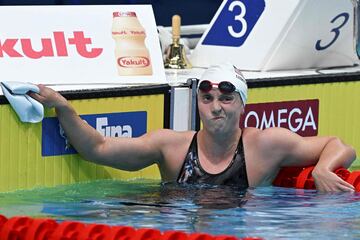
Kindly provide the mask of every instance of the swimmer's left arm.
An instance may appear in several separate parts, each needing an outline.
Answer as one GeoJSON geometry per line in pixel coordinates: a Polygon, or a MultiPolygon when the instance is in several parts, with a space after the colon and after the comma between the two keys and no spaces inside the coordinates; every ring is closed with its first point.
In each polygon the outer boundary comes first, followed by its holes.
{"type": "Polygon", "coordinates": [[[354,191],[354,187],[350,184],[343,180],[334,173],[335,170],[340,167],[348,168],[356,158],[356,153],[354,149],[350,146],[343,143],[339,138],[335,137],[329,137],[324,147],[321,152],[317,163],[312,173],[312,175],[315,181],[316,187],[319,191],[327,191],[325,192],[334,191],[354,191]]]}
{"type": "Polygon", "coordinates": [[[351,146],[344,144],[338,137],[302,137],[288,130],[280,128],[275,128],[267,131],[267,138],[272,139],[269,148],[273,149],[272,157],[279,166],[303,166],[316,165],[312,173],[318,190],[321,191],[353,191],[353,186],[340,178],[332,172],[340,167],[348,168],[356,158],[355,150],[351,146]]]}

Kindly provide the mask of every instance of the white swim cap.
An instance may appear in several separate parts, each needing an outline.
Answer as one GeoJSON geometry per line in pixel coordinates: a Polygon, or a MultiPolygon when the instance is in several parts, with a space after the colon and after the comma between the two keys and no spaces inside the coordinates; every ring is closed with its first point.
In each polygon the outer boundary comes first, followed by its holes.
{"type": "Polygon", "coordinates": [[[219,83],[225,81],[227,81],[231,83],[235,86],[236,90],[235,91],[239,93],[244,106],[246,105],[247,99],[247,93],[248,89],[246,81],[240,70],[233,65],[233,64],[227,62],[218,65],[214,65],[209,67],[203,74],[200,79],[198,86],[199,86],[201,82],[207,80],[211,82],[212,83],[219,83]]]}

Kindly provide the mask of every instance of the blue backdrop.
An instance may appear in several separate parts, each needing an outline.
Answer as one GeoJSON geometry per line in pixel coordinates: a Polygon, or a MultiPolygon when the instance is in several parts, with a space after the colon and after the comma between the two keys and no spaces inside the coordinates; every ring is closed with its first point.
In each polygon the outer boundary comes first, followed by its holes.
{"type": "Polygon", "coordinates": [[[167,26],[171,26],[171,17],[175,14],[179,14],[182,18],[182,25],[199,24],[208,24],[223,0],[184,0],[180,1],[170,0],[0,0],[0,5],[90,5],[113,4],[152,4],[157,25],[167,26]]]}

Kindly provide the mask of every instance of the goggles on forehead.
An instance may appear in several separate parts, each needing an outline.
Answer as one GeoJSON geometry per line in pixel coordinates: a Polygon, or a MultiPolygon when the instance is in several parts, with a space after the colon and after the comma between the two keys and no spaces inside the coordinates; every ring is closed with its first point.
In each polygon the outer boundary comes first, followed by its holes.
{"type": "Polygon", "coordinates": [[[208,80],[203,80],[199,85],[198,89],[202,91],[203,92],[208,92],[212,90],[213,86],[217,86],[217,87],[221,93],[225,93],[228,94],[233,92],[237,89],[236,88],[231,82],[227,81],[223,81],[219,83],[213,83],[208,80]]]}

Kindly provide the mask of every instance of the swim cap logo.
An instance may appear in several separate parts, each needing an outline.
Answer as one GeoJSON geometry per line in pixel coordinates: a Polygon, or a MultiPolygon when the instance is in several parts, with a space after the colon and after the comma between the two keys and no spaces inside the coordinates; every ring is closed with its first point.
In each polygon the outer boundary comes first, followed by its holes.
{"type": "Polygon", "coordinates": [[[127,68],[139,68],[146,67],[150,65],[150,61],[147,57],[135,56],[129,56],[127,57],[120,57],[117,62],[119,66],[127,68]]]}
{"type": "Polygon", "coordinates": [[[242,73],[239,69],[234,66],[233,66],[235,73],[236,78],[240,80],[246,84],[247,84],[246,80],[242,73]]]}
{"type": "Polygon", "coordinates": [[[265,0],[228,0],[224,6],[221,11],[202,43],[204,45],[228,46],[231,47],[239,47],[243,45],[256,23],[259,19],[265,8],[265,0]]]}

